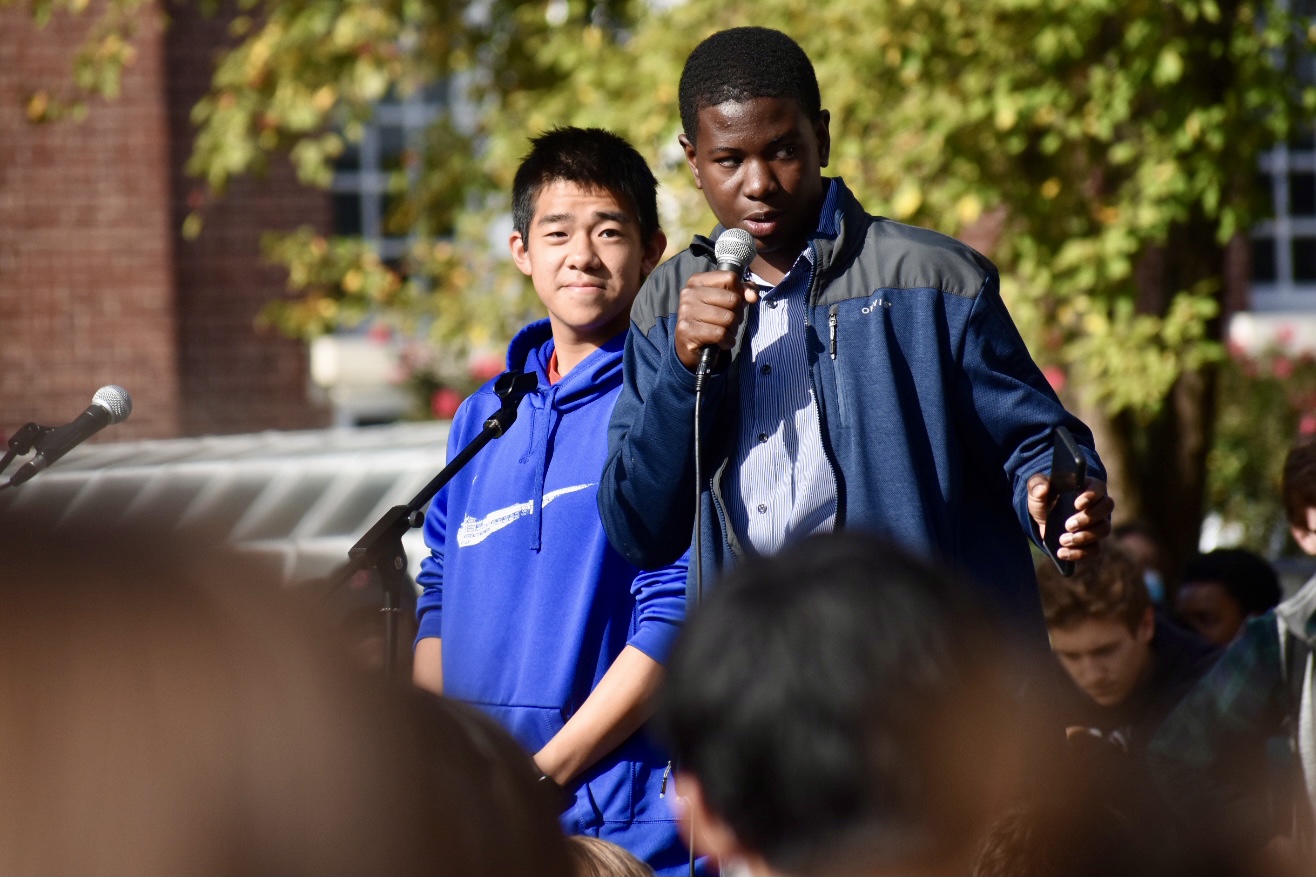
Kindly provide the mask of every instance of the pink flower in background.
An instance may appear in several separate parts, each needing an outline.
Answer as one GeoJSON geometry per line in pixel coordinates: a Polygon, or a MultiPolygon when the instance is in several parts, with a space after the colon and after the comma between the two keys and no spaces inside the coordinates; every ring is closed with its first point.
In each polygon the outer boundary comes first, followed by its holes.
{"type": "Polygon", "coordinates": [[[1316,434],[1316,414],[1310,413],[1305,413],[1299,421],[1298,430],[1300,435],[1309,436],[1316,434]]]}
{"type": "Polygon", "coordinates": [[[1296,329],[1290,324],[1284,324],[1277,329],[1275,335],[1275,343],[1280,346],[1285,347],[1291,346],[1296,337],[1296,329]]]}
{"type": "Polygon", "coordinates": [[[1294,368],[1292,360],[1287,357],[1281,356],[1275,358],[1272,367],[1273,373],[1275,377],[1282,380],[1290,378],[1293,374],[1294,368]]]}
{"type": "Polygon", "coordinates": [[[503,360],[496,356],[484,355],[471,360],[468,367],[469,374],[476,380],[483,383],[502,373],[505,369],[503,360]]]}
{"type": "Polygon", "coordinates": [[[393,334],[392,328],[385,324],[377,322],[371,325],[367,333],[367,337],[373,342],[379,344],[385,344],[392,340],[393,334]]]}
{"type": "Polygon", "coordinates": [[[1058,393],[1063,392],[1067,382],[1067,377],[1064,371],[1060,368],[1056,366],[1048,366],[1042,369],[1043,375],[1054,390],[1058,393]]]}
{"type": "Polygon", "coordinates": [[[442,387],[435,391],[431,398],[431,413],[438,419],[451,419],[455,414],[462,401],[462,396],[455,390],[449,387],[442,387]]]}
{"type": "Polygon", "coordinates": [[[1247,347],[1237,340],[1232,339],[1227,342],[1227,350],[1230,357],[1236,360],[1241,360],[1247,357],[1248,353],[1247,347]]]}
{"type": "Polygon", "coordinates": [[[414,372],[413,366],[404,359],[399,359],[390,366],[387,379],[389,384],[396,386],[404,384],[411,379],[414,372]]]}

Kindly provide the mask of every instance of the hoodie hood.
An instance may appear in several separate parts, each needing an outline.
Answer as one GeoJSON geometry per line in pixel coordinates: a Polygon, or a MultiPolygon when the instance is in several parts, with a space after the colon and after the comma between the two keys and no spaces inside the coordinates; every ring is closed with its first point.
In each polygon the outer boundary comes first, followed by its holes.
{"type": "Polygon", "coordinates": [[[540,392],[544,397],[547,406],[561,412],[573,410],[618,387],[622,376],[622,358],[626,335],[624,331],[611,338],[561,378],[557,384],[550,386],[548,376],[548,365],[552,358],[555,348],[549,319],[542,319],[526,326],[515,335],[509,345],[507,356],[508,370],[531,372],[539,376],[540,392]]]}
{"type": "Polygon", "coordinates": [[[1307,582],[1291,597],[1279,604],[1274,611],[1276,615],[1293,635],[1309,645],[1316,645],[1316,575],[1307,582]]]}
{"type": "MultiPolygon", "coordinates": [[[[530,362],[530,357],[540,348],[548,343],[550,357],[552,337],[550,320],[544,318],[528,324],[517,332],[509,344],[506,357],[507,370],[518,371],[534,370],[530,362]]],[[[546,377],[546,368],[538,372],[546,377]]],[[[546,366],[549,358],[545,357],[542,364],[546,366]]]]}

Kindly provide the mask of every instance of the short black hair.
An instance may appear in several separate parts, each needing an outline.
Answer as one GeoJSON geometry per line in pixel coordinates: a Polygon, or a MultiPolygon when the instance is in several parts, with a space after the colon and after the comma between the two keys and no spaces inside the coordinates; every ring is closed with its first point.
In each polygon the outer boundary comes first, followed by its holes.
{"type": "Polygon", "coordinates": [[[522,160],[514,178],[512,198],[514,228],[527,241],[539,191],[554,181],[562,181],[606,190],[632,209],[639,226],[643,241],[647,244],[660,229],[656,200],[657,181],[644,159],[630,143],[614,133],[597,128],[559,127],[530,140],[533,147],[522,160]]]}
{"type": "MultiPolygon", "coordinates": [[[[1000,641],[990,615],[959,581],[873,536],[852,531],[805,538],[774,556],[748,559],[717,585],[690,618],[671,654],[654,724],[681,769],[698,779],[708,808],[728,824],[740,842],[786,872],[817,861],[847,839],[873,832],[915,843],[943,841],[969,819],[967,790],[988,766],[981,763],[993,731],[992,710],[1005,708],[1000,641]]],[[[917,852],[888,850],[892,857],[917,852]]]]}
{"type": "Polygon", "coordinates": [[[1282,592],[1277,573],[1271,564],[1258,554],[1241,548],[1217,549],[1190,559],[1186,565],[1181,580],[1181,588],[1192,583],[1218,582],[1240,608],[1244,616],[1260,615],[1280,603],[1282,592]]]}
{"type": "Polygon", "coordinates": [[[693,144],[697,134],[699,110],[729,101],[744,102],[761,97],[794,99],[810,120],[817,120],[821,113],[821,99],[816,75],[809,57],[793,39],[778,31],[761,27],[738,27],[713,34],[696,47],[687,59],[681,76],[679,88],[679,105],[684,132],[693,144]]]}

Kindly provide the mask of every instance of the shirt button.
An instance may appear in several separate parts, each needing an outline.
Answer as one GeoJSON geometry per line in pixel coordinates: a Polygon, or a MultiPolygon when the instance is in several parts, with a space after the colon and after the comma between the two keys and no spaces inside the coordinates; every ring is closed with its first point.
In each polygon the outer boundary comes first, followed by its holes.
{"type": "Polygon", "coordinates": [[[766,303],[768,308],[775,309],[779,302],[775,299],[769,299],[766,303]]]}
{"type": "Polygon", "coordinates": [[[767,433],[760,433],[757,438],[760,443],[766,443],[769,437],[767,433]]]}
{"type": "Polygon", "coordinates": [[[760,514],[765,514],[768,510],[767,504],[759,504],[757,509],[760,514]]]}
{"type": "Polygon", "coordinates": [[[760,371],[762,375],[767,375],[771,374],[772,369],[769,364],[765,364],[760,367],[760,371]]]}

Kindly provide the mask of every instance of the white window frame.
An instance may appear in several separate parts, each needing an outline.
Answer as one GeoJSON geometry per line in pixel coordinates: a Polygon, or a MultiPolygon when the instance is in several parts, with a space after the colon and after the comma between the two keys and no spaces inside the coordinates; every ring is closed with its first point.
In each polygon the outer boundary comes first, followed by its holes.
{"type": "Polygon", "coordinates": [[[1295,216],[1290,213],[1290,174],[1295,172],[1316,174],[1316,148],[1299,149],[1286,145],[1281,145],[1264,154],[1260,161],[1260,171],[1269,178],[1274,208],[1274,217],[1258,223],[1252,230],[1253,239],[1268,238],[1274,241],[1276,277],[1273,282],[1250,282],[1251,308],[1256,311],[1316,312],[1316,281],[1294,279],[1292,254],[1294,239],[1310,239],[1316,247],[1316,215],[1295,216]]]}
{"type": "Polygon", "coordinates": [[[419,150],[426,131],[450,105],[451,99],[446,86],[430,89],[418,89],[403,99],[385,99],[376,105],[371,119],[365,126],[362,138],[356,145],[359,156],[358,168],[354,170],[336,170],[330,189],[334,196],[356,196],[359,200],[361,223],[361,235],[385,261],[399,259],[405,255],[412,241],[411,236],[387,235],[384,229],[390,171],[385,168],[381,129],[387,127],[401,128],[405,148],[419,150]]]}

